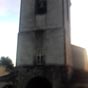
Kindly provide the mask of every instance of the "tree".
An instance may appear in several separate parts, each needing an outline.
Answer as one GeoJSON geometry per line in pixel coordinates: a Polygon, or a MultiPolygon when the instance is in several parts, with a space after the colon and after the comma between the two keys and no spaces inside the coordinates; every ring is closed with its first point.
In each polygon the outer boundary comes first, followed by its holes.
{"type": "Polygon", "coordinates": [[[0,65],[6,67],[7,72],[8,71],[11,71],[14,67],[14,66],[11,59],[8,57],[1,57],[0,60],[0,65]]]}

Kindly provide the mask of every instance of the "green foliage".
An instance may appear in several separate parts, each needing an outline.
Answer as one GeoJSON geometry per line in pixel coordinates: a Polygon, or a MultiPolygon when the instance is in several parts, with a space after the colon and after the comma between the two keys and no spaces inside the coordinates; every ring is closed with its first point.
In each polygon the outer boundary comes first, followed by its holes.
{"type": "Polygon", "coordinates": [[[5,66],[7,70],[7,71],[11,71],[14,67],[14,66],[11,59],[8,57],[1,57],[0,60],[0,64],[1,66],[5,66]]]}

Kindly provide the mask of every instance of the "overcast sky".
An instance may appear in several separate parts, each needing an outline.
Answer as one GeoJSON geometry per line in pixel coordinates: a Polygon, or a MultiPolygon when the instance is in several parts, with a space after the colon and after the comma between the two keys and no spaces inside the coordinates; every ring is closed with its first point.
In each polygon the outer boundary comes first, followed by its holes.
{"type": "Polygon", "coordinates": [[[15,63],[16,53],[17,40],[17,36],[19,25],[19,16],[20,4],[20,0],[0,0],[0,56],[9,56],[12,60],[13,58],[13,62],[15,63]]]}
{"type": "MultiPolygon", "coordinates": [[[[12,58],[12,59],[15,64],[16,55],[17,39],[17,35],[19,27],[19,18],[20,4],[20,0],[0,0],[0,56],[10,56],[8,57],[12,58]]],[[[71,38],[72,44],[79,45],[77,46],[85,47],[88,51],[88,21],[87,23],[88,19],[88,0],[71,0],[72,5],[71,6],[71,38]]]]}

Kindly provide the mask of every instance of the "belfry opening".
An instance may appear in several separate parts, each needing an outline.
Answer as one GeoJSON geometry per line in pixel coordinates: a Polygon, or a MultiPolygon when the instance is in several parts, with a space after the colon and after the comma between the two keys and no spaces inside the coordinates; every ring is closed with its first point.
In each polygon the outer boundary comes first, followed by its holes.
{"type": "Polygon", "coordinates": [[[28,83],[26,87],[27,88],[52,88],[52,83],[51,85],[50,81],[43,77],[34,77],[36,78],[32,78],[28,83]]]}

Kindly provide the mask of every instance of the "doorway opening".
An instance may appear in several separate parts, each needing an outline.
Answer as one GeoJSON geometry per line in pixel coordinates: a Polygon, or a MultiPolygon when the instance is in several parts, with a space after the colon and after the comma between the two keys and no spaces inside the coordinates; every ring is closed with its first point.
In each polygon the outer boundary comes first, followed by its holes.
{"type": "Polygon", "coordinates": [[[52,84],[49,82],[50,81],[45,78],[41,77],[34,77],[36,78],[32,78],[28,83],[26,87],[27,88],[52,88],[52,84]]]}
{"type": "Polygon", "coordinates": [[[13,88],[13,85],[7,84],[9,85],[6,85],[2,88],[13,88]]]}

